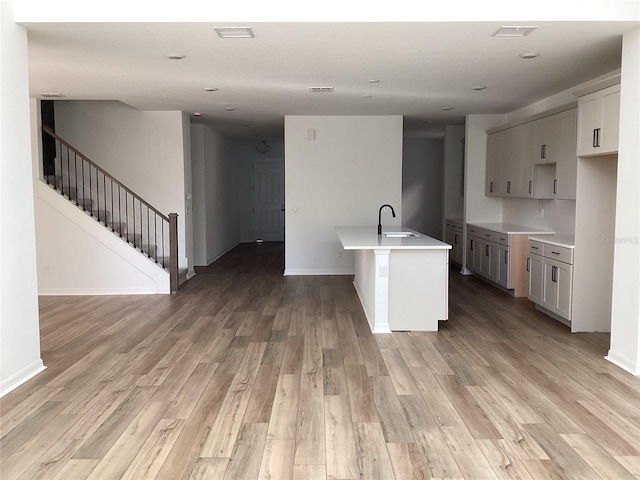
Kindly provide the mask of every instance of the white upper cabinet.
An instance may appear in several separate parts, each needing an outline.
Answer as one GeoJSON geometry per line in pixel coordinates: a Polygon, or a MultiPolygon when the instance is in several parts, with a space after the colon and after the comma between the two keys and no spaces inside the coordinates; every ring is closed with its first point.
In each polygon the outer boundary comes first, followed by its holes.
{"type": "Polygon", "coordinates": [[[555,113],[508,128],[490,133],[487,140],[487,172],[486,195],[491,196],[545,199],[575,199],[576,169],[577,162],[576,147],[577,109],[573,108],[555,113]]]}
{"type": "Polygon", "coordinates": [[[577,156],[605,155],[617,153],[618,148],[620,102],[620,85],[613,86],[597,91],[579,98],[578,107],[578,125],[577,156]]]}

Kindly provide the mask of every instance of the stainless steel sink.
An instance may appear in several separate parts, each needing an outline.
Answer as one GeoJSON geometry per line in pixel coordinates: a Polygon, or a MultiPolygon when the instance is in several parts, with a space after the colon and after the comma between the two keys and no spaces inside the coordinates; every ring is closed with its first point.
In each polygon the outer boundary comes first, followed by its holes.
{"type": "Polygon", "coordinates": [[[386,232],[383,234],[387,237],[405,238],[408,237],[416,237],[420,236],[412,232],[407,232],[399,231],[397,232],[386,232]]]}

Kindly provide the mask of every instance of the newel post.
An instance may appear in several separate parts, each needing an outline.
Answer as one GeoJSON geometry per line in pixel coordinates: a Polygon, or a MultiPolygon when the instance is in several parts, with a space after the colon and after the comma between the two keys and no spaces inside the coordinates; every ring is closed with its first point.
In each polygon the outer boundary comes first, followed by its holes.
{"type": "Polygon", "coordinates": [[[169,262],[170,284],[170,290],[172,294],[178,293],[179,282],[178,263],[178,213],[168,213],[169,223],[169,262]]]}

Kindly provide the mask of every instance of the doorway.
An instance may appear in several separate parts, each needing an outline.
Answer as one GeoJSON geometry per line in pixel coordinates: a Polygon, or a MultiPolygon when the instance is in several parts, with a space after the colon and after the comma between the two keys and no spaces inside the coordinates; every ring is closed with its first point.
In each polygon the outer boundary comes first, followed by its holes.
{"type": "Polygon", "coordinates": [[[252,162],[253,178],[253,236],[256,241],[271,242],[284,242],[284,223],[285,213],[284,192],[285,188],[284,181],[284,157],[280,156],[254,157],[252,162]]]}

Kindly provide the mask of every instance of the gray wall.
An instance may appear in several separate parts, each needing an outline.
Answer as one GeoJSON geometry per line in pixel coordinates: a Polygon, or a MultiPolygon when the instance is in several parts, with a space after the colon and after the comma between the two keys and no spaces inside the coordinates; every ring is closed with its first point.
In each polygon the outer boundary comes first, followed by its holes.
{"type": "Polygon", "coordinates": [[[402,174],[402,197],[403,225],[407,227],[436,238],[442,239],[443,158],[444,154],[444,143],[442,139],[405,139],[403,143],[402,174]]]}
{"type": "Polygon", "coordinates": [[[191,129],[192,153],[193,197],[194,239],[195,265],[204,266],[209,264],[240,242],[240,222],[238,193],[238,148],[234,142],[204,125],[193,125],[191,129]]]}

